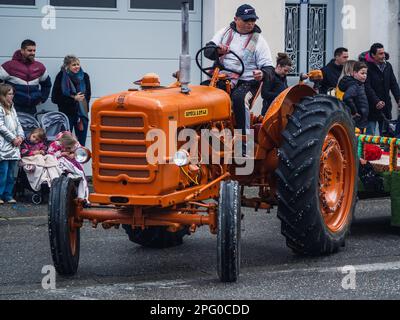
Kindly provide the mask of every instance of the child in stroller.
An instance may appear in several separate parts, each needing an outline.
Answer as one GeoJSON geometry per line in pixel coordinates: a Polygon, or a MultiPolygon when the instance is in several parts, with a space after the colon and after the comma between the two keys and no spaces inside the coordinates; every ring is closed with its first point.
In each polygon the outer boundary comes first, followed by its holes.
{"type": "MultiPolygon", "coordinates": [[[[18,117],[27,139],[22,150],[24,156],[23,160],[29,162],[27,156],[37,156],[36,158],[42,158],[35,155],[35,151],[42,151],[40,154],[44,153],[47,148],[47,143],[54,141],[56,133],[70,129],[68,119],[62,112],[51,112],[41,111],[33,116],[25,113],[18,113],[18,117]],[[37,133],[42,131],[35,131],[37,129],[41,129],[47,138],[49,140],[44,139],[41,143],[34,143],[37,137],[37,133]]],[[[43,183],[38,183],[40,179],[31,184],[23,167],[20,167],[17,178],[16,189],[16,193],[19,198],[24,197],[26,188],[32,192],[33,192],[31,199],[33,204],[40,204],[47,198],[49,191],[49,185],[48,180],[52,180],[56,175],[55,170],[52,170],[51,177],[44,179],[43,183]]],[[[55,163],[56,160],[52,161],[51,158],[46,156],[46,158],[41,159],[38,161],[43,161],[46,159],[47,164],[51,163],[55,163]]],[[[40,172],[43,167],[43,162],[38,162],[42,165],[37,167],[40,169],[37,175],[41,176],[40,172]]],[[[28,171],[36,168],[31,167],[29,170],[29,164],[34,165],[34,163],[25,163],[28,167],[28,171]]],[[[54,165],[50,166],[54,169],[54,165]]]]}
{"type": "Polygon", "coordinates": [[[36,194],[32,199],[33,203],[38,203],[43,200],[43,196],[47,194],[53,180],[61,175],[61,170],[59,169],[57,161],[54,156],[48,155],[46,154],[47,148],[45,131],[41,128],[35,128],[24,141],[21,147],[21,160],[20,164],[24,171],[25,171],[26,177],[32,190],[36,193],[41,192],[40,196],[36,194]]]}
{"type": "Polygon", "coordinates": [[[55,156],[58,161],[58,165],[64,174],[66,174],[73,179],[79,180],[78,190],[78,198],[88,200],[89,192],[88,185],[82,164],[77,161],[76,156],[76,152],[81,146],[74,135],[68,131],[59,133],[56,137],[56,140],[49,146],[48,153],[55,156]]]}

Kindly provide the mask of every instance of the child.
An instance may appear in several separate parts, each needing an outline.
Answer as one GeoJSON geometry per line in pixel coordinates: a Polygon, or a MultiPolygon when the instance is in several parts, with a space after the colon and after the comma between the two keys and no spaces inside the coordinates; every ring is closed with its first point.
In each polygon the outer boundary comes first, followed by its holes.
{"type": "Polygon", "coordinates": [[[23,157],[32,156],[40,154],[44,156],[46,153],[47,149],[46,140],[46,136],[45,131],[41,128],[36,128],[30,133],[29,137],[25,139],[21,146],[21,156],[23,157]]]}
{"type": "Polygon", "coordinates": [[[14,88],[7,84],[0,84],[0,204],[8,203],[13,204],[17,202],[13,199],[13,191],[15,183],[15,172],[18,160],[20,160],[20,152],[19,147],[23,141],[24,137],[24,132],[18,119],[16,111],[13,104],[14,88]]]}
{"type": "Polygon", "coordinates": [[[66,173],[72,178],[80,178],[80,182],[78,188],[78,198],[84,199],[88,199],[89,192],[86,179],[82,165],[76,161],[75,156],[75,150],[81,146],[75,137],[68,131],[59,133],[56,137],[56,140],[49,146],[48,153],[55,156],[59,163],[59,167],[62,171],[66,173]]]}
{"type": "Polygon", "coordinates": [[[29,182],[31,187],[34,191],[39,191],[43,183],[47,183],[50,188],[52,180],[60,176],[62,172],[58,167],[58,163],[54,156],[50,155],[46,155],[47,148],[45,131],[41,128],[37,128],[32,131],[27,139],[26,138],[21,146],[21,165],[26,173],[29,182]]]}
{"type": "Polygon", "coordinates": [[[368,67],[365,63],[361,62],[355,62],[353,70],[351,76],[344,76],[340,81],[338,86],[340,90],[344,92],[343,100],[350,109],[357,128],[364,132],[368,125],[368,121],[369,107],[367,96],[365,90],[364,84],[367,78],[368,67]]]}

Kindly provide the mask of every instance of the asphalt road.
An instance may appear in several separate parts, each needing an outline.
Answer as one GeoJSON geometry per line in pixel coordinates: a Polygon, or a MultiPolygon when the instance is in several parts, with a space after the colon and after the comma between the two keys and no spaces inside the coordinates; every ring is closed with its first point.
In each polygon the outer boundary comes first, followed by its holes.
{"type": "Polygon", "coordinates": [[[94,229],[87,223],[81,232],[81,256],[78,274],[71,278],[56,277],[56,290],[44,290],[41,285],[43,277],[42,268],[47,265],[52,265],[47,230],[47,205],[35,206],[27,203],[23,204],[0,206],[0,300],[33,299],[164,299],[189,300],[245,299],[400,299],[400,232],[390,228],[390,200],[369,200],[359,202],[351,234],[347,241],[347,246],[335,255],[317,258],[308,258],[295,255],[286,247],[284,238],[280,233],[280,223],[274,210],[269,214],[246,209],[242,235],[242,258],[240,280],[234,284],[219,283],[216,272],[216,237],[210,234],[207,227],[200,228],[194,235],[186,237],[183,246],[164,250],[154,250],[143,248],[129,241],[123,230],[113,230],[94,229]],[[350,279],[348,273],[344,273],[342,268],[349,265],[355,268],[355,277],[350,279]],[[342,283],[349,284],[355,288],[343,288],[342,283]]]}

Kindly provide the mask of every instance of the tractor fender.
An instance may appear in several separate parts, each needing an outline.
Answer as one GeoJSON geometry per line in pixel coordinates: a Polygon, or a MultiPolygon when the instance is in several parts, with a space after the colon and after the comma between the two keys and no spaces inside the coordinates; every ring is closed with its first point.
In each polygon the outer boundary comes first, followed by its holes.
{"type": "Polygon", "coordinates": [[[303,98],[316,96],[317,92],[308,85],[300,84],[288,88],[277,97],[269,108],[267,113],[264,118],[261,129],[258,134],[258,140],[259,146],[257,149],[256,159],[266,159],[271,155],[274,159],[276,156],[276,150],[281,146],[282,140],[282,133],[285,129],[287,125],[289,115],[293,114],[295,107],[303,98]]]}

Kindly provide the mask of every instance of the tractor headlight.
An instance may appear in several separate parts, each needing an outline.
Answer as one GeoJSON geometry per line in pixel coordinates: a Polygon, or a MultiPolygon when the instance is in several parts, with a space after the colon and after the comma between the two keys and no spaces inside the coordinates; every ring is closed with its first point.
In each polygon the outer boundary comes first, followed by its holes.
{"type": "Polygon", "coordinates": [[[188,152],[185,150],[180,150],[176,152],[173,158],[173,163],[179,167],[182,167],[188,165],[190,160],[189,157],[190,156],[188,152]]]}
{"type": "Polygon", "coordinates": [[[76,161],[82,164],[87,163],[91,158],[91,154],[90,150],[84,147],[80,147],[75,150],[75,157],[76,161]]]}

